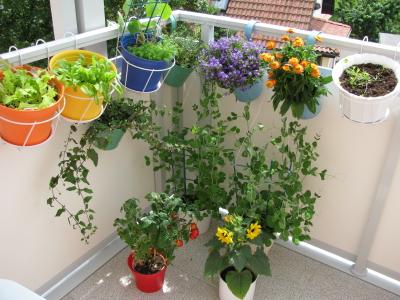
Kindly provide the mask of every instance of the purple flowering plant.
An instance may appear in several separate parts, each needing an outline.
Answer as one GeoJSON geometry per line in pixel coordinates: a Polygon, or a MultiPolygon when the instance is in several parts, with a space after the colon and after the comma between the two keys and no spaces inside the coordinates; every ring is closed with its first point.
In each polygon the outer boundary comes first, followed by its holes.
{"type": "Polygon", "coordinates": [[[259,56],[264,50],[262,46],[253,42],[247,41],[239,37],[234,36],[229,38],[225,37],[213,42],[210,42],[208,47],[202,51],[200,58],[200,72],[204,75],[206,82],[212,81],[216,83],[219,87],[227,89],[231,92],[238,88],[244,88],[253,84],[262,77],[263,71],[259,56]]]}

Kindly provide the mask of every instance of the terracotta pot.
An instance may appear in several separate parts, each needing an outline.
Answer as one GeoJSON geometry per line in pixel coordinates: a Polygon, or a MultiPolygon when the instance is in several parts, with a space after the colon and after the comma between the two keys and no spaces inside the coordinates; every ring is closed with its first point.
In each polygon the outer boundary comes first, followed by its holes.
{"type": "MultiPolygon", "coordinates": [[[[20,146],[31,146],[43,143],[49,138],[52,132],[52,118],[56,116],[57,111],[61,110],[64,104],[64,86],[58,80],[54,79],[51,82],[58,91],[58,100],[52,105],[44,109],[36,110],[17,110],[0,104],[0,135],[2,139],[8,143],[20,146]],[[41,124],[33,125],[34,121],[41,124]]],[[[16,67],[16,69],[22,68],[31,71],[39,68],[37,68],[28,66],[16,67]]],[[[0,70],[0,80],[4,77],[0,70]]]]}
{"type": "Polygon", "coordinates": [[[158,272],[153,274],[144,274],[137,272],[134,268],[134,257],[131,253],[128,258],[128,266],[131,271],[133,275],[135,280],[136,286],[139,290],[145,293],[153,293],[159,291],[163,287],[165,275],[167,267],[165,263],[164,267],[158,272]]]}

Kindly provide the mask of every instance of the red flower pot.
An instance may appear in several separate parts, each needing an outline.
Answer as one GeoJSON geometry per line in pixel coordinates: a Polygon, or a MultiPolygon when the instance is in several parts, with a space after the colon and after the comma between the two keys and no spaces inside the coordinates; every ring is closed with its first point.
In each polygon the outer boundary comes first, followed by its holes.
{"type": "Polygon", "coordinates": [[[153,293],[159,291],[162,287],[164,283],[165,274],[166,270],[167,267],[165,265],[159,272],[152,274],[144,274],[137,272],[134,268],[134,261],[133,254],[130,254],[128,258],[128,266],[132,273],[134,277],[137,288],[141,291],[147,293],[153,293]]]}

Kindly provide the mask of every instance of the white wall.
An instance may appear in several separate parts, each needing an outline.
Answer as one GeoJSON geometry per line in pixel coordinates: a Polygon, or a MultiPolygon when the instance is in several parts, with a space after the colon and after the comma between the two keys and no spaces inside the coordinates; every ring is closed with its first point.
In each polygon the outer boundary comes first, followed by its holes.
{"type": "MultiPolygon", "coordinates": [[[[330,84],[331,95],[323,99],[323,109],[319,116],[313,120],[301,121],[304,125],[308,126],[310,136],[319,133],[321,137],[319,148],[320,158],[319,163],[320,167],[328,169],[327,181],[313,180],[307,183],[322,196],[316,206],[316,214],[314,218],[314,224],[311,234],[313,239],[327,244],[332,248],[355,256],[363,229],[367,221],[370,207],[373,200],[381,169],[385,157],[394,123],[392,118],[377,125],[364,125],[353,122],[342,116],[339,110],[337,92],[334,86],[330,84]]],[[[399,165],[380,226],[377,233],[369,261],[388,270],[395,275],[400,275],[400,257],[397,252],[400,247],[400,241],[397,237],[400,226],[400,219],[396,216],[400,210],[400,203],[397,198],[400,193],[400,186],[395,183],[400,181],[400,167],[399,165]]],[[[265,141],[275,131],[279,128],[281,123],[279,114],[273,111],[271,100],[272,92],[266,89],[257,101],[251,103],[252,123],[263,122],[267,129],[265,134],[258,137],[258,142],[265,141]]],[[[198,100],[200,92],[200,83],[197,75],[193,74],[185,85],[184,93],[185,109],[189,110],[193,103],[198,100]]],[[[231,111],[241,112],[244,104],[235,101],[234,96],[227,96],[222,99],[224,113],[227,114],[231,111]]],[[[185,116],[185,126],[189,125],[195,116],[189,114],[185,116]]],[[[169,88],[163,88],[164,94],[169,97],[172,93],[169,88]]]]}
{"type": "MultiPolygon", "coordinates": [[[[141,142],[133,141],[127,133],[120,145],[116,150],[108,152],[99,150],[99,164],[97,168],[92,168],[89,176],[94,192],[93,206],[96,212],[95,219],[98,230],[88,246],[81,242],[79,233],[70,228],[65,218],[54,218],[55,210],[46,205],[46,200],[49,196],[48,184],[50,177],[57,174],[58,153],[62,148],[63,142],[68,132],[68,124],[63,122],[57,131],[55,138],[45,145],[34,149],[25,149],[21,151],[7,145],[0,145],[0,210],[1,214],[0,229],[0,277],[15,280],[31,289],[36,290],[64,269],[72,264],[103,240],[110,236],[114,231],[112,224],[114,219],[119,216],[119,210],[123,201],[133,196],[140,197],[154,189],[153,173],[144,163],[143,157],[147,151],[147,145],[141,142]]],[[[76,200],[71,193],[65,193],[63,199],[69,202],[76,200]]]]}

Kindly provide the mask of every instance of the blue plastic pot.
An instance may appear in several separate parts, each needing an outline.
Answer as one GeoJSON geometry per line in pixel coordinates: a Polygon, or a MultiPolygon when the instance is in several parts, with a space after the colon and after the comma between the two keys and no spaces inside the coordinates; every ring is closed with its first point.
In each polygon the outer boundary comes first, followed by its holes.
{"type": "Polygon", "coordinates": [[[121,72],[121,84],[129,89],[140,92],[152,92],[157,90],[161,85],[161,81],[163,77],[169,71],[167,69],[171,66],[171,62],[149,60],[138,57],[128,51],[128,46],[133,46],[136,42],[137,35],[124,35],[120,41],[120,50],[123,58],[117,64],[121,72]],[[148,70],[154,70],[153,72],[148,70]]]}
{"type": "Polygon", "coordinates": [[[261,94],[263,90],[263,79],[258,79],[253,85],[244,87],[245,88],[239,88],[234,91],[234,95],[235,95],[237,100],[243,102],[250,102],[258,98],[261,94]]]}
{"type": "MultiPolygon", "coordinates": [[[[318,100],[319,103],[316,108],[316,112],[314,113],[313,113],[309,110],[307,106],[304,107],[304,111],[302,116],[301,119],[307,120],[312,119],[318,115],[321,111],[322,107],[322,100],[320,97],[318,100]]],[[[324,67],[319,66],[319,68],[321,76],[325,77],[333,75],[332,74],[332,69],[324,67]]]]}

